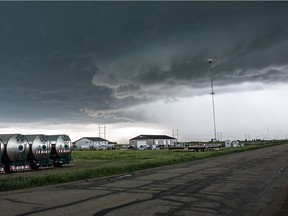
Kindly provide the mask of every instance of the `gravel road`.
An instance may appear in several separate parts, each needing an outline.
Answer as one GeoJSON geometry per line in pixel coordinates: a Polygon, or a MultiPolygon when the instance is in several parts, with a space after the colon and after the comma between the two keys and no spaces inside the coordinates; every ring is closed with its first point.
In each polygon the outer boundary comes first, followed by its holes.
{"type": "Polygon", "coordinates": [[[161,216],[204,215],[245,215],[278,216],[287,214],[288,170],[288,144],[255,150],[195,161],[118,176],[76,182],[0,193],[0,215],[62,215],[93,215],[97,216],[104,215],[110,216],[151,215],[161,216]]]}

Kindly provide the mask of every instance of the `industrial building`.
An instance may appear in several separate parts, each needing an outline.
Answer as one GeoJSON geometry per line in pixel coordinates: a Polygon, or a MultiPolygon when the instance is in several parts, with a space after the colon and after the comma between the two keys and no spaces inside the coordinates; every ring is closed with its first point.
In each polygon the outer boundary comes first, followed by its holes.
{"type": "Polygon", "coordinates": [[[130,147],[131,146],[133,146],[138,149],[145,148],[153,148],[151,149],[158,148],[163,148],[171,146],[173,146],[176,144],[176,140],[175,138],[164,135],[140,135],[138,136],[133,138],[129,140],[130,147]]]}
{"type": "Polygon", "coordinates": [[[83,149],[90,150],[105,150],[109,148],[109,141],[105,139],[98,137],[84,137],[74,142],[77,149],[78,149],[85,150],[83,149]]]}

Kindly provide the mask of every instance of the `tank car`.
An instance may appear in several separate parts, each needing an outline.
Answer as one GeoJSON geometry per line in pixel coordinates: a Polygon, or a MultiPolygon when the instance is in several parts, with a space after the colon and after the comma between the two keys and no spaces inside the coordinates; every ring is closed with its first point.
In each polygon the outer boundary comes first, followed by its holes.
{"type": "Polygon", "coordinates": [[[4,150],[4,145],[2,140],[0,137],[0,173],[5,173],[4,166],[3,162],[2,164],[2,159],[4,152],[5,148],[4,150]]]}
{"type": "Polygon", "coordinates": [[[28,156],[28,160],[32,169],[36,169],[51,168],[53,167],[53,161],[50,157],[51,151],[51,145],[50,141],[46,135],[25,135],[29,143],[30,148],[28,156]]]}
{"type": "Polygon", "coordinates": [[[24,135],[20,134],[1,134],[0,137],[2,140],[5,148],[3,156],[2,161],[4,165],[5,172],[14,172],[30,170],[30,164],[27,160],[27,157],[29,153],[29,146],[27,138],[24,135]]]}
{"type": "Polygon", "coordinates": [[[72,159],[71,153],[72,149],[72,146],[70,137],[67,135],[49,135],[47,136],[51,143],[51,147],[52,147],[51,151],[51,155],[50,157],[53,161],[54,166],[59,166],[68,165],[72,159]]]}

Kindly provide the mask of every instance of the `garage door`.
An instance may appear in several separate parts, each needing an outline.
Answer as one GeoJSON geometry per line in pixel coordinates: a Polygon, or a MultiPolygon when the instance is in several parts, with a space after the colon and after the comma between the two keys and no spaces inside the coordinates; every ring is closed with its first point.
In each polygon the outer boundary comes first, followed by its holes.
{"type": "Polygon", "coordinates": [[[145,146],[146,145],[146,141],[137,141],[137,148],[139,148],[141,146],[145,146]]]}

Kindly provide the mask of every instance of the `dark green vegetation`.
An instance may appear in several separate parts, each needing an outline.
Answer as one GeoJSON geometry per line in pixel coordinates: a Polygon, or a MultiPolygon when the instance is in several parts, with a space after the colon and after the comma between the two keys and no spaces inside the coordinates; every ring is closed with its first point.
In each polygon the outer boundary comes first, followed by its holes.
{"type": "Polygon", "coordinates": [[[14,190],[19,189],[68,182],[112,175],[124,173],[129,173],[140,170],[184,162],[212,157],[222,155],[250,150],[285,143],[283,142],[276,142],[278,143],[273,143],[234,148],[222,148],[218,151],[200,152],[183,151],[155,150],[137,151],[131,150],[123,151],[119,150],[103,151],[73,151],[73,161],[74,165],[67,167],[27,172],[2,175],[0,178],[0,191],[14,190]]]}

